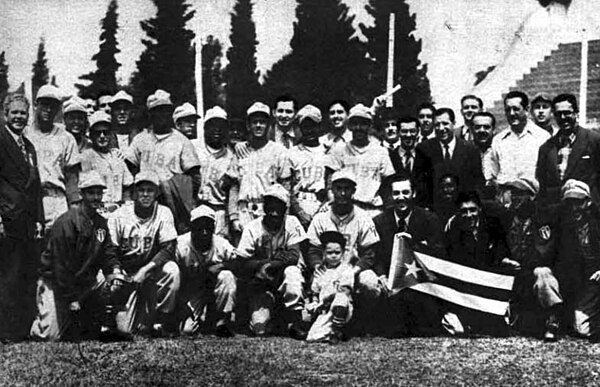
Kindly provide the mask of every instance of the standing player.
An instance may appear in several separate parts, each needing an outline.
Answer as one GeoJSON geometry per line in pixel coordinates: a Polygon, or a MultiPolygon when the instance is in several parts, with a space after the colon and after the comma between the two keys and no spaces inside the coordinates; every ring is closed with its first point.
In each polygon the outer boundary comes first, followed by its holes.
{"type": "Polygon", "coordinates": [[[194,140],[192,142],[200,160],[202,182],[198,195],[199,203],[209,206],[215,211],[215,234],[228,239],[229,233],[229,224],[227,220],[227,206],[228,192],[223,182],[225,174],[232,166],[235,160],[233,152],[227,145],[228,124],[226,111],[217,106],[206,111],[204,127],[204,141],[194,140]]]}
{"type": "Polygon", "coordinates": [[[368,135],[372,124],[372,117],[371,112],[365,105],[360,104],[355,106],[350,111],[349,120],[349,126],[352,133],[352,139],[349,143],[339,144],[330,151],[326,164],[327,168],[334,172],[346,169],[350,170],[357,180],[356,193],[354,198],[357,205],[374,216],[380,212],[383,202],[378,193],[383,178],[393,174],[394,170],[387,150],[368,135]]]}
{"type": "Polygon", "coordinates": [[[77,97],[73,97],[63,103],[63,116],[67,132],[71,133],[77,142],[78,150],[80,152],[90,147],[91,143],[87,137],[86,132],[88,128],[88,118],[87,111],[84,105],[85,101],[77,97]]]}
{"type": "Polygon", "coordinates": [[[98,172],[100,176],[104,179],[106,186],[102,201],[103,205],[101,211],[108,214],[112,213],[116,210],[125,202],[131,200],[131,194],[130,189],[133,183],[133,178],[124,161],[120,158],[116,149],[110,149],[111,120],[110,116],[103,111],[97,111],[90,118],[90,135],[92,142],[92,148],[84,151],[81,155],[81,172],[86,173],[92,170],[98,172]]]}
{"type": "Polygon", "coordinates": [[[159,179],[156,173],[145,171],[139,173],[135,179],[135,202],[133,206],[122,206],[110,220],[109,227],[112,240],[119,246],[122,254],[121,261],[122,267],[132,278],[137,287],[131,294],[126,306],[126,310],[117,314],[117,326],[120,331],[127,334],[150,329],[157,335],[177,333],[175,314],[176,298],[180,285],[180,272],[175,260],[175,253],[177,233],[174,226],[173,216],[168,208],[157,203],[159,179]]]}
{"type": "Polygon", "coordinates": [[[249,153],[248,157],[236,159],[227,175],[231,187],[229,201],[229,212],[232,231],[238,233],[252,220],[260,217],[264,214],[262,199],[267,188],[274,184],[279,183],[287,184],[291,175],[289,161],[286,148],[279,144],[268,140],[268,122],[270,115],[270,108],[261,102],[255,102],[247,111],[247,121],[250,137],[248,144],[249,153]]]}
{"type": "Polygon", "coordinates": [[[27,128],[24,134],[33,144],[37,153],[39,170],[41,179],[46,228],[51,227],[56,218],[68,210],[68,204],[73,203],[79,199],[76,185],[79,160],[79,154],[75,138],[61,125],[54,123],[54,119],[60,107],[60,98],[58,89],[50,85],[44,85],[38,91],[35,108],[36,118],[35,125],[27,128]]]}
{"type": "MultiPolygon", "coordinates": [[[[113,135],[116,136],[116,143],[111,143],[111,147],[118,148],[121,152],[125,153],[131,144],[133,139],[139,132],[134,128],[132,119],[133,115],[133,97],[126,92],[121,90],[114,95],[110,101],[110,111],[113,135]]],[[[115,141],[113,138],[111,141],[115,141]]]]}
{"type": "Polygon", "coordinates": [[[313,217],[326,199],[325,181],[325,147],[319,141],[320,124],[322,120],[321,111],[312,105],[306,105],[299,111],[297,115],[302,136],[302,143],[290,150],[290,160],[292,171],[292,183],[293,187],[290,212],[295,215],[306,229],[309,225],[313,217]]]}
{"type": "Polygon", "coordinates": [[[344,143],[350,142],[352,138],[352,134],[347,128],[348,114],[350,106],[345,100],[334,100],[329,105],[327,111],[331,130],[323,135],[320,140],[328,151],[337,143],[341,142],[344,143]]]}
{"type": "Polygon", "coordinates": [[[197,138],[197,122],[199,117],[194,106],[187,102],[182,105],[178,106],[173,113],[173,121],[175,124],[176,129],[189,139],[192,140],[197,138]]]}

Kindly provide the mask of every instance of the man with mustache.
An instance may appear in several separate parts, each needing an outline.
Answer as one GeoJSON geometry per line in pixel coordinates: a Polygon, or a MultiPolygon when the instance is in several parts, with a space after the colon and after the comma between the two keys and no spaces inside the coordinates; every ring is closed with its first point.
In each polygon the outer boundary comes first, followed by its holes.
{"type": "Polygon", "coordinates": [[[79,165],[79,152],[75,138],[65,130],[64,126],[53,122],[60,107],[60,91],[52,85],[44,85],[39,90],[36,98],[35,109],[36,120],[34,125],[26,128],[24,134],[34,145],[37,153],[39,170],[41,179],[46,228],[50,228],[57,217],[66,212],[69,204],[73,204],[80,199],[76,184],[79,165]]]}
{"type": "Polygon", "coordinates": [[[496,120],[492,113],[486,112],[479,112],[474,115],[472,119],[472,124],[473,142],[479,150],[481,158],[484,177],[488,182],[492,177],[492,171],[488,170],[488,163],[484,163],[484,159],[487,157],[491,157],[490,154],[492,150],[491,145],[495,129],[496,120]]]}
{"type": "Polygon", "coordinates": [[[28,122],[29,102],[25,96],[17,94],[8,94],[4,101],[4,112],[6,125],[0,128],[0,202],[0,247],[3,269],[0,273],[0,340],[21,340],[27,336],[28,327],[35,315],[35,282],[39,265],[39,243],[43,236],[44,212],[42,206],[41,184],[38,170],[36,150],[33,145],[23,134],[28,122]]]}

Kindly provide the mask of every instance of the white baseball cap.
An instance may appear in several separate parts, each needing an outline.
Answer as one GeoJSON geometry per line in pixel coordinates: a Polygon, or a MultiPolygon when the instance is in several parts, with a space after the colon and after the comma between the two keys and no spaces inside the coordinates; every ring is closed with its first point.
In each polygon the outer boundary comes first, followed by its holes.
{"type": "Polygon", "coordinates": [[[104,180],[97,171],[93,170],[80,174],[79,177],[78,188],[81,190],[88,188],[95,187],[101,187],[105,189],[107,188],[104,180]]]}
{"type": "Polygon", "coordinates": [[[362,104],[357,104],[350,109],[348,119],[355,118],[362,118],[373,121],[372,120],[372,114],[371,109],[362,104]]]}
{"type": "Polygon", "coordinates": [[[111,116],[103,110],[100,110],[95,112],[88,118],[89,124],[89,128],[92,129],[96,124],[101,123],[106,123],[111,124],[111,116]]]}
{"type": "Polygon", "coordinates": [[[194,106],[190,103],[187,102],[182,105],[181,105],[176,108],[175,109],[173,113],[173,120],[176,124],[179,119],[186,117],[192,116],[197,118],[199,117],[194,106]]]}
{"type": "Polygon", "coordinates": [[[168,105],[172,105],[170,93],[167,92],[161,89],[158,89],[152,94],[148,96],[147,101],[147,109],[150,110],[159,106],[168,105]]]}
{"type": "Polygon", "coordinates": [[[204,121],[205,123],[211,120],[212,119],[218,119],[227,120],[228,118],[227,114],[225,110],[219,106],[214,106],[207,111],[205,115],[204,121]]]}
{"type": "Polygon", "coordinates": [[[267,188],[263,196],[263,200],[267,198],[267,197],[271,197],[277,199],[281,201],[287,205],[289,204],[290,196],[289,191],[279,184],[273,184],[267,188]]]}
{"type": "Polygon", "coordinates": [[[564,185],[562,189],[562,200],[571,198],[574,199],[578,199],[591,198],[590,190],[589,185],[584,182],[577,180],[573,179],[569,179],[564,185]]]}
{"type": "Polygon", "coordinates": [[[356,178],[354,174],[349,170],[345,169],[333,173],[331,181],[333,183],[344,180],[349,181],[355,184],[356,186],[356,178]]]}
{"type": "Polygon", "coordinates": [[[63,114],[65,114],[78,111],[87,114],[87,111],[85,107],[86,102],[82,99],[76,96],[73,96],[64,102],[62,106],[63,112],[63,114]]]}
{"type": "Polygon", "coordinates": [[[36,97],[36,101],[40,99],[41,98],[53,99],[60,102],[62,98],[61,94],[58,88],[50,84],[46,84],[46,85],[41,86],[38,91],[36,97]]]}
{"type": "Polygon", "coordinates": [[[303,107],[297,114],[299,124],[300,123],[301,123],[306,119],[310,119],[317,123],[321,123],[322,119],[322,115],[320,110],[316,107],[313,105],[308,104],[303,107]]]}
{"type": "Polygon", "coordinates": [[[211,220],[215,221],[216,217],[216,215],[215,211],[211,208],[205,205],[201,205],[191,211],[191,215],[190,222],[194,222],[194,221],[204,217],[211,219],[211,220]]]}
{"type": "Polygon", "coordinates": [[[133,97],[126,92],[122,90],[118,92],[113,96],[112,97],[110,103],[111,105],[117,102],[118,101],[125,101],[131,103],[129,104],[133,104],[133,97]]]}
{"type": "Polygon", "coordinates": [[[160,181],[159,177],[156,172],[150,170],[146,170],[138,173],[135,177],[134,184],[136,185],[142,182],[149,182],[159,187],[160,181]]]}
{"type": "Polygon", "coordinates": [[[254,114],[261,113],[270,116],[270,108],[265,104],[261,102],[255,102],[248,108],[247,113],[247,117],[249,117],[254,114]]]}

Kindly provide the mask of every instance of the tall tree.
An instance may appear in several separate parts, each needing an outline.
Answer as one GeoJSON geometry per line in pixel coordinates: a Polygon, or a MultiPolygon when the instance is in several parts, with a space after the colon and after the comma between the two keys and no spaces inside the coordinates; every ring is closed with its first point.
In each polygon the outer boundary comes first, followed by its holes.
{"type": "Polygon", "coordinates": [[[9,88],[8,75],[9,66],[6,63],[5,56],[5,52],[0,53],[0,103],[4,102],[4,99],[7,94],[9,88]]]}
{"type": "Polygon", "coordinates": [[[244,117],[245,111],[252,101],[261,97],[261,86],[259,82],[259,75],[257,71],[256,48],[257,43],[255,25],[252,19],[253,6],[251,0],[237,0],[231,18],[231,31],[230,38],[231,46],[227,52],[227,56],[229,63],[225,71],[226,83],[227,109],[230,115],[236,118],[244,117]]]}
{"type": "Polygon", "coordinates": [[[80,94],[84,98],[96,98],[100,91],[107,91],[114,94],[117,90],[117,86],[116,73],[121,64],[117,62],[115,55],[120,52],[116,37],[118,26],[117,0],[112,0],[109,5],[104,18],[101,22],[101,29],[99,50],[91,59],[96,62],[96,70],[80,77],[81,80],[90,81],[87,85],[80,84],[76,84],[80,94]]]}
{"type": "Polygon", "coordinates": [[[186,102],[196,103],[194,74],[195,68],[195,49],[192,43],[195,35],[193,31],[186,28],[186,24],[193,17],[195,12],[190,10],[186,0],[153,0],[157,10],[156,15],[152,18],[141,22],[141,26],[148,38],[142,39],[145,49],[137,62],[137,70],[133,75],[131,81],[131,87],[137,102],[142,103],[146,100],[147,96],[159,88],[170,92],[174,103],[178,104],[186,102]]]}
{"type": "Polygon", "coordinates": [[[416,26],[415,15],[410,13],[409,6],[405,0],[370,0],[365,7],[367,11],[374,19],[374,24],[368,27],[363,24],[359,25],[368,42],[368,51],[371,61],[369,73],[371,78],[369,84],[372,95],[379,95],[385,91],[387,74],[388,52],[389,14],[395,13],[396,24],[395,29],[394,70],[394,84],[401,83],[402,89],[394,95],[394,109],[402,115],[415,115],[418,107],[422,102],[431,102],[431,96],[429,82],[427,78],[427,64],[422,65],[419,59],[419,55],[421,51],[421,40],[414,39],[414,31],[416,26]]]}
{"type": "Polygon", "coordinates": [[[49,81],[49,70],[47,66],[47,62],[45,46],[45,39],[41,36],[38,47],[37,58],[35,63],[34,61],[32,72],[33,72],[32,83],[32,96],[34,100],[40,87],[48,83],[49,81]]]}
{"type": "Polygon", "coordinates": [[[221,43],[210,34],[202,47],[202,77],[203,85],[204,111],[216,105],[222,105],[223,101],[222,88],[223,77],[221,65],[221,60],[223,55],[221,43]]]}
{"type": "Polygon", "coordinates": [[[348,7],[340,0],[298,0],[296,11],[297,20],[294,24],[294,33],[290,44],[292,51],[273,66],[267,74],[265,88],[272,97],[284,93],[291,93],[303,103],[323,105],[336,98],[344,98],[356,102],[365,102],[372,97],[365,94],[367,79],[365,51],[363,45],[356,36],[356,31],[353,26],[354,16],[350,16],[348,7]]]}

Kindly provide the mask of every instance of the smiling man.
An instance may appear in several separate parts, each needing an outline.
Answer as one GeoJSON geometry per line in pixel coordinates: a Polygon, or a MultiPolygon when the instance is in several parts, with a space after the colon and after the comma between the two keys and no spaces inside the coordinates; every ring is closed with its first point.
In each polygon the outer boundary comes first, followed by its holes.
{"type": "Polygon", "coordinates": [[[455,133],[457,138],[462,139],[469,142],[473,142],[473,132],[472,127],[473,121],[472,121],[475,114],[483,110],[483,101],[478,97],[474,95],[466,95],[461,98],[461,113],[463,117],[464,124],[460,127],[456,128],[456,132],[455,133]]]}
{"type": "Polygon", "coordinates": [[[393,150],[390,151],[390,159],[394,168],[397,173],[407,173],[411,175],[413,171],[416,147],[418,139],[418,122],[416,118],[410,117],[404,117],[400,119],[399,126],[399,131],[400,145],[393,150]]]}
{"type": "Polygon", "coordinates": [[[491,145],[495,129],[496,120],[492,113],[486,112],[479,112],[474,115],[472,121],[473,142],[479,150],[482,162],[483,173],[486,181],[491,180],[492,176],[492,172],[486,169],[489,166],[483,160],[487,157],[491,157],[491,145]]]}
{"type": "Polygon", "coordinates": [[[532,99],[531,106],[531,110],[533,119],[535,124],[546,130],[551,136],[556,134],[558,130],[557,126],[553,124],[552,119],[552,98],[548,94],[544,93],[539,93],[532,99]]]}
{"type": "Polygon", "coordinates": [[[126,92],[122,90],[113,95],[110,101],[110,111],[113,133],[116,137],[116,144],[112,144],[110,145],[116,147],[123,152],[126,152],[135,136],[138,132],[133,125],[133,97],[126,92]]]}
{"type": "Polygon", "coordinates": [[[85,106],[85,101],[77,97],[73,97],[64,102],[62,107],[65,126],[66,130],[73,135],[77,143],[79,152],[81,152],[92,145],[86,135],[86,132],[88,128],[88,115],[85,106]]]}
{"type": "Polygon", "coordinates": [[[294,123],[294,119],[296,115],[297,107],[297,101],[292,97],[288,95],[283,95],[276,98],[274,109],[274,123],[269,132],[269,139],[284,146],[285,148],[289,149],[293,146],[299,143],[300,133],[294,123]]]}

